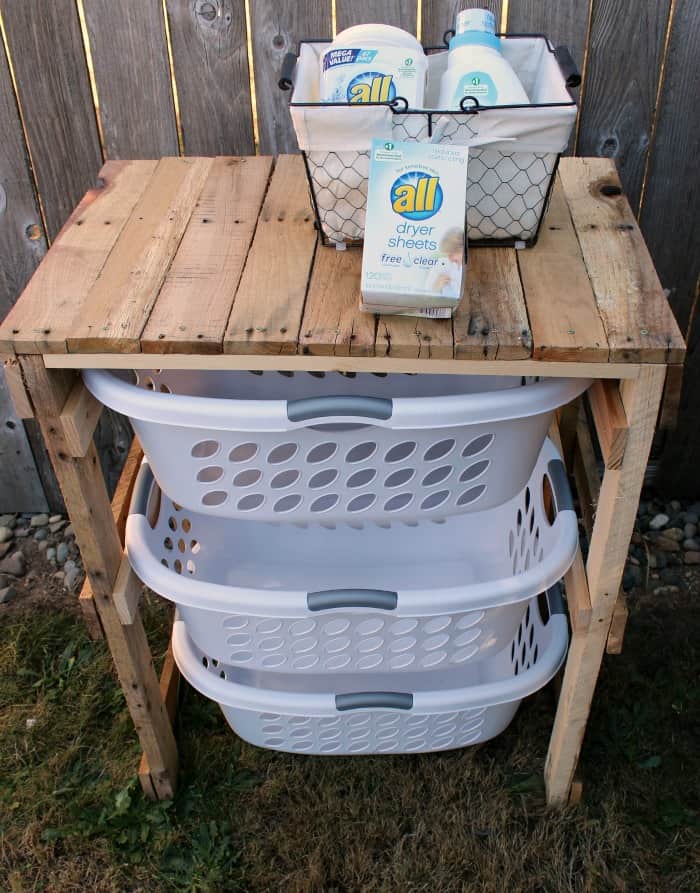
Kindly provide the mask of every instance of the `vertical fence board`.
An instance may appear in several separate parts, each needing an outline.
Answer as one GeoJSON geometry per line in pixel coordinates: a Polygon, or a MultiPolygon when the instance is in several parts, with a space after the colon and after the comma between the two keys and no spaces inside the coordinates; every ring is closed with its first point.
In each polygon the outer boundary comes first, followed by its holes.
{"type": "Polygon", "coordinates": [[[497,30],[499,31],[502,6],[501,0],[423,0],[422,7],[422,41],[425,45],[442,46],[444,31],[454,28],[456,15],[460,10],[473,7],[489,9],[495,13],[497,30]]]}
{"type": "Polygon", "coordinates": [[[646,0],[632,4],[625,0],[595,0],[592,14],[587,69],[577,153],[583,156],[603,156],[615,158],[623,186],[633,211],[637,212],[651,131],[670,4],[670,0],[646,0]]]}
{"type": "Polygon", "coordinates": [[[588,25],[588,3],[580,0],[509,0],[507,30],[516,33],[545,33],[554,45],[567,45],[578,68],[582,73],[588,25]]]}
{"type": "Polygon", "coordinates": [[[677,0],[675,8],[657,117],[656,130],[647,173],[647,184],[642,204],[640,222],[663,286],[669,290],[671,304],[682,330],[688,332],[689,351],[686,363],[677,430],[668,436],[661,462],[661,484],[672,492],[698,498],[700,494],[700,483],[695,465],[689,458],[697,454],[700,438],[700,319],[691,317],[697,303],[700,271],[700,226],[698,222],[700,135],[697,118],[697,96],[700,79],[700,6],[696,0],[677,0]]]}
{"type": "Polygon", "coordinates": [[[92,184],[102,159],[78,16],[74,0],[0,0],[10,53],[17,82],[20,103],[27,131],[30,152],[45,215],[49,238],[53,238],[82,196],[92,184]]]}
{"type": "Polygon", "coordinates": [[[296,52],[297,41],[306,38],[322,38],[331,36],[331,0],[257,0],[252,5],[252,36],[259,140],[261,154],[273,154],[295,152],[297,147],[288,106],[289,96],[279,89],[277,83],[282,61],[287,52],[296,52]]]}
{"type": "Polygon", "coordinates": [[[336,27],[338,32],[352,25],[364,23],[380,23],[394,25],[415,34],[417,29],[417,0],[358,0],[336,0],[336,27]]]}
{"type": "Polygon", "coordinates": [[[0,513],[22,511],[42,511],[48,508],[31,450],[21,421],[16,418],[6,386],[3,369],[0,365],[0,513]]]}
{"type": "Polygon", "coordinates": [[[232,155],[252,154],[255,149],[247,51],[247,35],[243,0],[166,0],[169,22],[185,155],[232,155]]]}
{"type": "Polygon", "coordinates": [[[162,6],[159,0],[135,3],[128,0],[84,0],[85,19],[89,39],[106,155],[110,159],[156,158],[165,155],[178,154],[177,134],[162,6]]]}

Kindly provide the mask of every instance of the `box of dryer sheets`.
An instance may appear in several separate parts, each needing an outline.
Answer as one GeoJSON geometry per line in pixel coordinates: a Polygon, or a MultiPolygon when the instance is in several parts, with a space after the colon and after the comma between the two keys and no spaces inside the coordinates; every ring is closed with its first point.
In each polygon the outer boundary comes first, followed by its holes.
{"type": "Polygon", "coordinates": [[[427,143],[374,140],[371,148],[367,207],[361,281],[361,309],[370,312],[449,318],[459,303],[463,291],[466,256],[465,228],[468,148],[463,146],[427,143]]]}

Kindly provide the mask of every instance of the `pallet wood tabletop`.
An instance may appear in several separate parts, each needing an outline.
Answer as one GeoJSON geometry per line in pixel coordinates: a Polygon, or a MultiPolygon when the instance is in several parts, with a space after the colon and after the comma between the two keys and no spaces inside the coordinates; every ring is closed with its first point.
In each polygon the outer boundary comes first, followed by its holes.
{"type": "Polygon", "coordinates": [[[236,356],[282,360],[291,356],[360,359],[368,357],[415,361],[413,368],[435,371],[447,361],[532,361],[545,371],[567,363],[593,367],[682,363],[684,343],[611,159],[562,158],[537,245],[531,249],[479,248],[470,249],[466,297],[451,321],[367,315],[359,311],[361,251],[323,248],[317,240],[302,159],[291,155],[278,157],[163,158],[158,161],[115,161],[105,164],[96,183],[73,212],[21,296],[0,327],[0,354],[44,354],[48,365],[105,365],[122,354],[138,365],[159,363],[156,355],[236,356]]]}

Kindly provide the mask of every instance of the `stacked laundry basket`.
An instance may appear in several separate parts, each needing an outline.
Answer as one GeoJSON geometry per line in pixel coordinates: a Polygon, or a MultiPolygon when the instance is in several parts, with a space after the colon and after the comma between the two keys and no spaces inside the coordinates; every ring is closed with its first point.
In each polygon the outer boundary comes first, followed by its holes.
{"type": "Polygon", "coordinates": [[[478,376],[311,372],[140,371],[137,377],[93,370],[84,372],[85,383],[101,402],[129,416],[146,454],[134,494],[126,532],[127,553],[134,571],[149,587],[178,606],[172,649],[181,672],[197,690],[219,703],[228,722],[241,737],[260,746],[293,752],[331,754],[420,752],[461,747],[494,737],[508,725],[522,699],[544,685],[557,672],[567,650],[568,628],[557,585],[574,558],[578,540],[576,519],[561,458],[546,435],[554,410],[583,392],[588,381],[478,376]]]}

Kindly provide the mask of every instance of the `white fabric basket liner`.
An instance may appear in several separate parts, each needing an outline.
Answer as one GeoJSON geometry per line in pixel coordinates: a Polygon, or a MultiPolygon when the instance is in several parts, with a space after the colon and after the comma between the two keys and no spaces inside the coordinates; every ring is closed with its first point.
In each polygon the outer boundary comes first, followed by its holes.
{"type": "Polygon", "coordinates": [[[455,668],[495,653],[511,640],[525,610],[525,602],[562,578],[573,560],[578,543],[577,522],[562,464],[552,443],[546,442],[526,489],[508,503],[484,513],[455,516],[442,523],[372,525],[361,531],[345,525],[335,530],[219,519],[188,512],[160,493],[144,463],[126,529],[126,550],[134,571],[150,588],[175,603],[193,641],[209,656],[244,669],[297,674],[367,673],[371,675],[455,668]],[[554,499],[555,515],[551,524],[544,503],[545,480],[554,499]]]}
{"type": "MultiPolygon", "coordinates": [[[[448,119],[469,126],[450,137],[438,141],[453,141],[465,145],[479,146],[488,143],[492,148],[531,153],[561,153],[566,149],[577,111],[555,57],[546,39],[541,37],[505,38],[501,41],[503,55],[515,70],[533,105],[514,108],[497,108],[485,109],[476,114],[450,112],[448,119]],[[545,103],[562,103],[566,105],[540,108],[536,106],[545,103]]],[[[367,152],[374,138],[405,139],[405,134],[396,132],[396,126],[407,127],[417,139],[428,139],[427,115],[401,115],[384,106],[350,105],[346,107],[320,105],[319,59],[329,43],[301,43],[290,106],[292,119],[300,149],[307,152],[332,150],[344,152],[354,151],[367,152]],[[319,103],[319,108],[304,106],[299,103],[319,103]]],[[[447,50],[428,54],[428,73],[424,111],[433,113],[433,129],[441,125],[437,114],[440,79],[447,66],[447,50]]]]}
{"type": "Polygon", "coordinates": [[[522,699],[540,689],[555,675],[564,660],[569,632],[558,595],[549,593],[549,610],[540,608],[542,597],[530,601],[511,643],[488,659],[432,673],[388,674],[371,680],[352,674],[330,677],[259,673],[232,667],[210,657],[192,642],[184,622],[176,621],[173,631],[173,653],[181,673],[196,690],[218,703],[232,729],[242,738],[258,746],[291,752],[336,755],[349,754],[425,752],[457,748],[488,740],[503,731],[511,721],[522,699]]]}
{"type": "Polygon", "coordinates": [[[130,418],[160,486],[174,500],[188,509],[221,517],[238,517],[252,520],[363,524],[370,521],[419,520],[488,509],[513,497],[527,483],[555,409],[579,395],[590,383],[586,380],[483,376],[313,373],[165,371],[139,372],[141,387],[111,372],[85,369],[84,383],[99,400],[130,418]]]}

